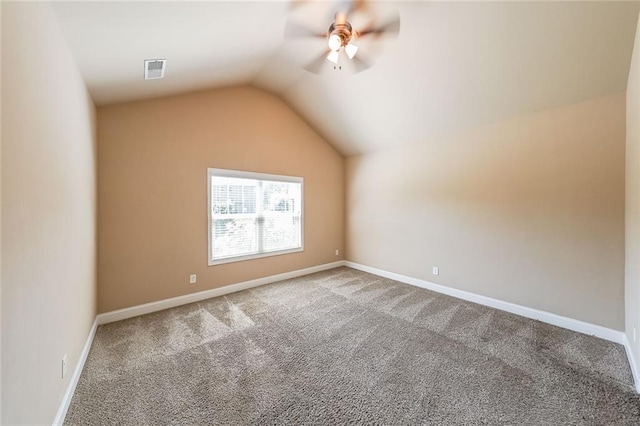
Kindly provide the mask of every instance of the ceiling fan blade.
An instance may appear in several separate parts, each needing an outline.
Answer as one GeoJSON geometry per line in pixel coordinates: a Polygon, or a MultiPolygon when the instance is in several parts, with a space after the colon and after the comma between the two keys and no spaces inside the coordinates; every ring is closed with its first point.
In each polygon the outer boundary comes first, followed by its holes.
{"type": "Polygon", "coordinates": [[[310,0],[290,0],[289,4],[289,8],[292,9],[292,10],[309,3],[312,1],[310,0]]]}
{"type": "Polygon", "coordinates": [[[378,35],[386,34],[393,35],[397,36],[399,32],[400,26],[400,19],[398,15],[395,18],[382,25],[376,26],[377,27],[366,28],[358,32],[358,36],[361,37],[371,34],[378,35]]]}
{"type": "Polygon", "coordinates": [[[299,38],[312,37],[323,38],[327,35],[324,33],[320,33],[304,25],[294,21],[290,20],[286,22],[284,34],[286,38],[299,38]]]}
{"type": "Polygon", "coordinates": [[[349,13],[351,13],[361,11],[365,11],[367,7],[367,1],[365,0],[350,0],[349,3],[349,13]]]}
{"type": "Polygon", "coordinates": [[[371,64],[366,61],[359,56],[357,55],[351,59],[353,63],[356,73],[359,72],[363,71],[371,67],[371,64]]]}
{"type": "Polygon", "coordinates": [[[340,11],[335,14],[335,24],[338,25],[344,25],[347,21],[347,13],[343,11],[340,11]]]}
{"type": "Polygon", "coordinates": [[[324,52],[307,64],[304,68],[308,71],[315,74],[319,74],[320,70],[327,60],[327,55],[331,52],[330,48],[324,51],[324,52]]]}

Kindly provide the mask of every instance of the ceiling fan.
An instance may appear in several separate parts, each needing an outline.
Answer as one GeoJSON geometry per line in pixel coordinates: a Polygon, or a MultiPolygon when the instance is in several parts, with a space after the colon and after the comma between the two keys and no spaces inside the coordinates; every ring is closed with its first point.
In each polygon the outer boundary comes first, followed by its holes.
{"type": "MultiPolygon", "coordinates": [[[[325,32],[316,31],[307,26],[293,19],[288,20],[285,29],[285,37],[289,39],[312,38],[324,40],[325,47],[322,53],[304,67],[308,71],[318,74],[327,63],[337,70],[342,69],[342,64],[347,60],[352,63],[356,73],[371,67],[370,61],[364,59],[359,43],[364,37],[377,38],[383,35],[397,36],[400,28],[400,19],[396,11],[381,24],[377,24],[375,14],[365,1],[341,1],[334,9],[333,20],[325,32]],[[351,25],[357,21],[359,21],[359,25],[351,25]]],[[[306,3],[303,0],[294,4],[306,3]]]]}

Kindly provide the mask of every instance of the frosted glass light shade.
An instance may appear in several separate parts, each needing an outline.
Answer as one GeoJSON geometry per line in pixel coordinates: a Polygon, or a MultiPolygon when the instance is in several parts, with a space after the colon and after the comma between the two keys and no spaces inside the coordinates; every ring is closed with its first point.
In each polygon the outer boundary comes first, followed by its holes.
{"type": "Polygon", "coordinates": [[[339,50],[342,44],[342,40],[339,35],[334,34],[329,37],[328,44],[329,48],[333,51],[335,51],[339,50]]]}
{"type": "Polygon", "coordinates": [[[335,64],[339,63],[338,62],[339,56],[339,51],[332,50],[327,57],[328,60],[335,64]]]}
{"type": "Polygon", "coordinates": [[[355,56],[355,55],[358,49],[359,48],[355,45],[350,43],[349,44],[345,46],[345,51],[350,60],[351,59],[355,56]]]}

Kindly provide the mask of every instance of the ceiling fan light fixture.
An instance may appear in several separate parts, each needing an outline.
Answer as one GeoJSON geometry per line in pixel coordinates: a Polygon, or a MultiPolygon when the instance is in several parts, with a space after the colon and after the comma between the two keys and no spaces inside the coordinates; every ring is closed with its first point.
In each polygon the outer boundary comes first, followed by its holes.
{"type": "MultiPolygon", "coordinates": [[[[295,38],[310,37],[321,40],[325,47],[323,51],[318,53],[304,68],[311,73],[320,74],[326,66],[325,61],[329,61],[333,64],[332,68],[336,70],[343,68],[342,63],[347,60],[351,60],[352,66],[345,68],[355,73],[360,72],[370,67],[369,63],[362,58],[359,46],[351,43],[352,39],[359,44],[362,37],[376,38],[385,34],[398,36],[400,21],[398,13],[393,17],[382,23],[376,23],[376,15],[362,7],[364,3],[372,0],[337,0],[342,10],[335,13],[333,21],[329,26],[327,30],[321,33],[289,18],[285,27],[285,38],[295,38]],[[353,12],[358,28],[354,28],[348,19],[353,12]],[[344,48],[347,59],[341,57],[341,50],[344,48]]],[[[290,0],[299,3],[310,2],[310,0],[290,0]]],[[[368,48],[372,47],[368,45],[362,48],[368,48]]]]}
{"type": "Polygon", "coordinates": [[[328,40],[328,44],[329,48],[333,51],[335,51],[339,50],[342,45],[342,39],[340,36],[336,34],[332,34],[329,38],[328,40]]]}
{"type": "Polygon", "coordinates": [[[350,43],[345,46],[345,51],[350,60],[351,59],[355,56],[357,51],[358,51],[358,46],[355,45],[351,43],[350,43]]]}
{"type": "Polygon", "coordinates": [[[329,61],[335,64],[339,63],[338,62],[339,56],[339,51],[335,50],[333,50],[328,54],[327,58],[329,61]]]}

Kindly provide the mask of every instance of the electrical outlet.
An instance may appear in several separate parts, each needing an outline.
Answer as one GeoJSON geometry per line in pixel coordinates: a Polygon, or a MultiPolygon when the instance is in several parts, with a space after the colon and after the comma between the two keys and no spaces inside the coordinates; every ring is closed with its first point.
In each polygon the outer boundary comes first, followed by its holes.
{"type": "Polygon", "coordinates": [[[189,283],[191,284],[195,284],[197,281],[197,275],[195,274],[191,274],[189,279],[189,283]]]}
{"type": "Polygon", "coordinates": [[[62,365],[61,378],[64,379],[66,375],[67,365],[67,354],[65,353],[62,359],[62,365]]]}
{"type": "Polygon", "coordinates": [[[337,248],[335,251],[335,255],[338,256],[339,256],[339,251],[337,248]]]}
{"type": "Polygon", "coordinates": [[[439,268],[434,266],[432,269],[432,274],[435,275],[439,275],[439,268]]]}

